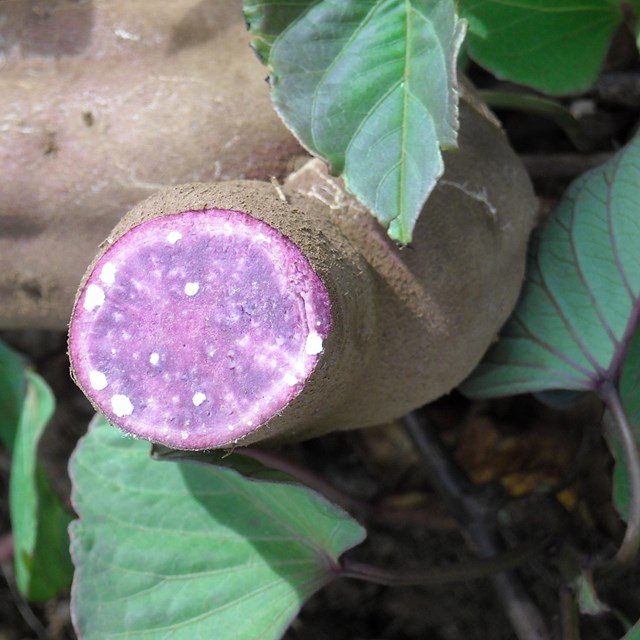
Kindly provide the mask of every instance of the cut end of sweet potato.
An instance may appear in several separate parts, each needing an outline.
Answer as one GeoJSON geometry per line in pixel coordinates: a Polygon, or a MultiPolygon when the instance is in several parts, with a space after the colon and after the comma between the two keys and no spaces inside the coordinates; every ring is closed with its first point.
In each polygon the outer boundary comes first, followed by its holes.
{"type": "Polygon", "coordinates": [[[74,377],[92,402],[112,423],[134,435],[178,449],[204,449],[230,445],[266,423],[298,395],[320,359],[332,323],[328,290],[298,247],[277,230],[241,211],[211,209],[166,215],[148,220],[128,230],[106,250],[86,277],[76,302],[70,325],[69,350],[74,377]]]}

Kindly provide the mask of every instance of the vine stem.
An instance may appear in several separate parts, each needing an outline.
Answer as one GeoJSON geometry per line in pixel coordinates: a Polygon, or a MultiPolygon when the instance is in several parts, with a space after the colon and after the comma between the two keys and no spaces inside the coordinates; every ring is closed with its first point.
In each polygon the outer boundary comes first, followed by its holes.
{"type": "Polygon", "coordinates": [[[629,568],[636,558],[640,545],[640,460],[633,432],[626,413],[621,401],[618,389],[613,385],[608,385],[599,392],[608,409],[612,419],[610,423],[613,431],[620,439],[627,468],[630,491],[629,510],[626,530],[622,541],[615,555],[608,562],[598,569],[598,574],[607,575],[619,573],[629,568]]]}
{"type": "Polygon", "coordinates": [[[323,478],[315,472],[295,461],[274,451],[249,447],[237,450],[237,454],[251,458],[273,469],[286,473],[310,488],[322,494],[325,498],[347,510],[357,512],[374,520],[404,525],[415,524],[433,530],[449,531],[457,528],[457,524],[454,519],[447,515],[434,513],[427,509],[415,509],[409,510],[397,509],[358,497],[345,492],[323,478]]]}
{"type": "Polygon", "coordinates": [[[496,90],[480,90],[479,95],[492,109],[513,109],[546,117],[550,119],[560,127],[578,150],[584,152],[590,151],[594,145],[582,123],[565,107],[557,101],[535,95],[496,90]]]}
{"type": "MultiPolygon", "coordinates": [[[[475,485],[454,461],[429,422],[420,420],[414,412],[404,416],[405,428],[414,441],[425,463],[433,485],[460,523],[470,545],[481,558],[501,555],[504,549],[503,542],[497,528],[497,513],[504,503],[506,495],[496,487],[475,485]]],[[[506,571],[489,576],[496,594],[519,640],[547,640],[551,637],[541,612],[531,597],[525,585],[514,571],[506,571]]]]}
{"type": "Polygon", "coordinates": [[[463,563],[441,567],[416,568],[408,569],[388,569],[354,561],[346,557],[341,559],[340,568],[338,572],[340,577],[351,578],[391,587],[410,586],[438,586],[453,583],[490,577],[498,573],[516,568],[525,564],[543,551],[549,541],[540,541],[513,549],[495,556],[468,560],[463,563]]]}
{"type": "Polygon", "coordinates": [[[0,565],[8,562],[12,559],[14,551],[14,545],[12,533],[8,533],[0,536],[0,565]]]}

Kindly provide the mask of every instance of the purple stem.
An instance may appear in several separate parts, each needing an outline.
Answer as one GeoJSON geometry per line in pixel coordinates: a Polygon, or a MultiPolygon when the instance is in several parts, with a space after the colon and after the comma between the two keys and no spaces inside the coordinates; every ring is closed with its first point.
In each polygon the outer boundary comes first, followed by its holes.
{"type": "Polygon", "coordinates": [[[359,497],[348,494],[309,469],[291,459],[272,451],[254,448],[243,448],[235,450],[235,453],[251,458],[271,468],[287,474],[298,480],[308,487],[316,491],[332,502],[350,511],[358,512],[372,519],[398,524],[405,526],[413,524],[433,530],[451,530],[457,528],[457,522],[449,516],[432,512],[430,509],[419,509],[411,510],[395,509],[379,503],[372,503],[359,497]]]}
{"type": "MultiPolygon", "coordinates": [[[[414,412],[405,416],[405,427],[415,443],[425,462],[433,484],[452,512],[458,519],[476,553],[482,558],[503,555],[503,542],[497,530],[497,513],[506,498],[503,493],[490,486],[476,486],[467,476],[461,468],[456,465],[429,424],[424,425],[414,412]]],[[[541,613],[517,574],[511,571],[504,571],[490,577],[495,592],[519,640],[548,640],[550,635],[541,613]]]]}
{"type": "Polygon", "coordinates": [[[546,541],[522,546],[503,553],[497,556],[480,558],[449,566],[405,569],[386,569],[354,561],[347,558],[342,558],[339,576],[343,577],[357,579],[386,586],[398,587],[405,586],[436,586],[490,577],[498,573],[510,570],[525,564],[541,552],[546,545],[546,541]]]}
{"type": "Polygon", "coordinates": [[[7,533],[0,537],[0,565],[10,561],[12,559],[14,551],[13,537],[11,533],[7,533]]]}
{"type": "Polygon", "coordinates": [[[640,546],[640,461],[633,432],[620,398],[619,391],[612,383],[600,389],[600,394],[606,405],[612,418],[611,424],[620,440],[623,448],[625,462],[627,467],[630,491],[629,510],[626,530],[622,542],[613,558],[604,565],[598,569],[598,574],[607,575],[619,573],[631,567],[638,553],[640,546]]]}

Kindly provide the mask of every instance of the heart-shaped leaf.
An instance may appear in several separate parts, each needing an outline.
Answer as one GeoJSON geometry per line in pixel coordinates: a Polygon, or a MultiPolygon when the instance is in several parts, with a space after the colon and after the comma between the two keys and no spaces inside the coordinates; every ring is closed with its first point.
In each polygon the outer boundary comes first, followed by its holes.
{"type": "Polygon", "coordinates": [[[555,389],[594,391],[617,382],[640,316],[640,150],[640,138],[636,138],[606,164],[583,175],[571,185],[554,215],[546,223],[532,246],[525,284],[515,312],[502,331],[500,338],[462,387],[463,392],[475,397],[487,397],[555,389]]]}
{"type": "Polygon", "coordinates": [[[306,599],[336,576],[339,555],[363,540],[365,531],[348,515],[312,491],[297,485],[247,479],[232,469],[191,462],[156,461],[150,458],[148,443],[124,437],[98,416],[72,458],[71,467],[75,503],[80,519],[72,524],[72,553],[76,567],[72,606],[79,636],[97,640],[116,637],[187,640],[206,638],[246,640],[279,638],[306,599]]]}
{"type": "Polygon", "coordinates": [[[67,529],[71,519],[50,484],[43,466],[38,460],[38,445],[41,436],[54,410],[55,402],[52,392],[41,377],[30,371],[23,372],[27,385],[18,423],[12,462],[10,488],[10,513],[14,539],[16,580],[20,592],[29,600],[45,600],[53,597],[67,588],[71,582],[72,572],[67,529]]]}
{"type": "Polygon", "coordinates": [[[579,92],[587,88],[596,80],[609,46],[612,35],[623,19],[619,0],[520,0],[513,2],[490,0],[460,0],[460,13],[469,23],[468,47],[472,57],[495,75],[551,93],[579,92]]]}
{"type": "Polygon", "coordinates": [[[308,150],[328,161],[334,173],[343,175],[346,185],[372,212],[388,230],[390,237],[402,243],[410,242],[416,219],[443,170],[440,149],[455,147],[458,127],[456,61],[464,33],[464,23],[456,18],[454,0],[320,0],[299,2],[246,0],[245,15],[255,39],[253,44],[269,67],[274,105],[281,117],[308,150]]]}

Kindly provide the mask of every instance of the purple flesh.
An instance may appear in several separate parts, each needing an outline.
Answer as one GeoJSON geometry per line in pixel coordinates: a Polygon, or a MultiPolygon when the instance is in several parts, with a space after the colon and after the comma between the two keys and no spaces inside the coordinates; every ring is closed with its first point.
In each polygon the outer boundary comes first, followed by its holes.
{"type": "Polygon", "coordinates": [[[69,346],[71,362],[80,386],[110,422],[131,433],[176,449],[205,449],[231,444],[259,427],[289,404],[299,393],[318,362],[331,325],[330,301],[325,287],[297,246],[272,227],[242,212],[213,209],[168,215],[142,223],[128,231],[107,250],[88,277],[71,319],[69,346]]]}

